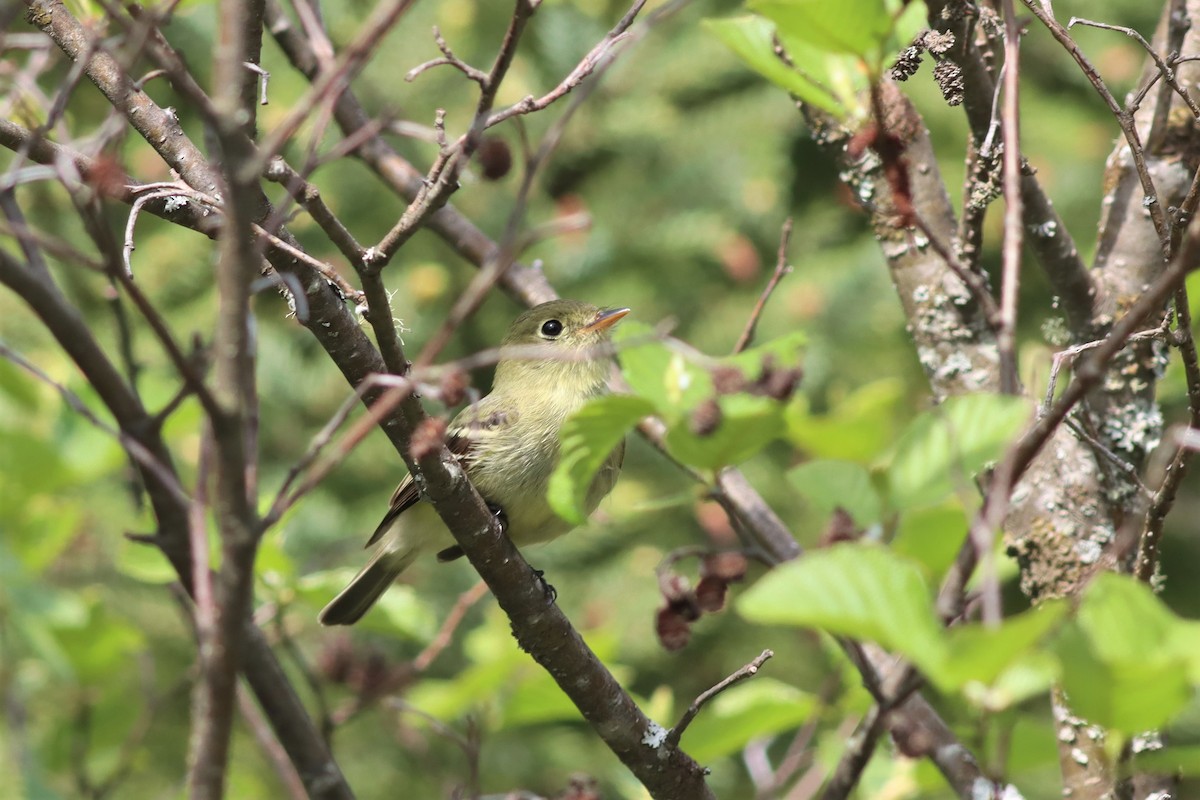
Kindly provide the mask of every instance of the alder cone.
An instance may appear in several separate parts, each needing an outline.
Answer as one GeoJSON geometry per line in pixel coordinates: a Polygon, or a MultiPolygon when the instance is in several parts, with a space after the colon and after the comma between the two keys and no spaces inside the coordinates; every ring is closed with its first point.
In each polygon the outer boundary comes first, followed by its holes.
{"type": "Polygon", "coordinates": [[[513,161],[511,150],[506,141],[498,137],[487,137],[481,142],[478,152],[478,160],[481,167],[483,177],[490,181],[496,181],[506,176],[511,169],[513,161]]]}

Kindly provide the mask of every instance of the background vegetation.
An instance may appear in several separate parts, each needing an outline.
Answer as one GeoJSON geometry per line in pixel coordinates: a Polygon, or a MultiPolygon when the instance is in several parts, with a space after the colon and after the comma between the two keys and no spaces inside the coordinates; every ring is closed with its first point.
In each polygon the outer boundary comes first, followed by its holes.
{"type": "MultiPolygon", "coordinates": [[[[774,436],[739,466],[806,549],[826,541],[833,506],[790,470],[817,457],[880,465],[932,398],[872,228],[788,95],[750,70],[701,21],[747,13],[735,3],[701,0],[646,8],[612,66],[570,119],[530,194],[521,227],[538,235],[520,259],[537,263],[560,295],[635,309],[632,317],[715,357],[730,353],[774,267],[783,220],[794,217],[786,274],[758,320],[758,343],[804,333],[799,393],[773,411],[774,436]]],[[[20,797],[170,797],[185,792],[197,659],[193,615],[166,558],[126,534],[153,534],[159,527],[119,442],[85,419],[17,361],[30,362],[112,425],[100,397],[15,292],[0,297],[0,365],[0,770],[20,797]]],[[[515,644],[507,620],[467,562],[420,561],[355,630],[321,629],[315,614],[365,559],[361,547],[405,468],[386,437],[370,434],[262,538],[254,567],[254,614],[358,797],[435,797],[516,790],[583,798],[589,775],[601,797],[645,797],[646,790],[595,735],[548,675],[515,644]],[[437,632],[458,613],[447,642],[437,632]]],[[[767,621],[791,598],[703,615],[682,651],[667,652],[655,632],[663,595],[655,569],[678,547],[737,545],[729,520],[703,487],[636,435],[618,488],[591,521],[566,539],[524,554],[558,587],[558,605],[649,717],[670,727],[697,695],[769,648],[775,653],[757,675],[714,700],[683,736],[683,750],[712,770],[706,781],[719,798],[811,797],[844,755],[847,738],[873,701],[846,655],[813,619],[767,621]]],[[[1021,65],[1022,150],[1090,263],[1105,166],[1119,127],[1060,46],[1026,12],[1021,65]]],[[[147,408],[161,409],[179,391],[180,375],[116,281],[70,255],[95,251],[91,233],[55,174],[37,176],[13,144],[0,158],[28,225],[43,239],[54,277],[110,357],[125,366],[147,408]]],[[[440,66],[406,82],[401,76],[437,54],[433,25],[465,63],[489,65],[513,11],[508,3],[417,3],[389,33],[351,84],[370,114],[431,129],[440,108],[452,139],[471,123],[479,91],[459,70],[440,66]]],[[[255,294],[260,514],[317,433],[352,393],[344,377],[275,290],[255,294]]],[[[1032,798],[1058,796],[1062,782],[1047,680],[994,702],[951,680],[923,690],[987,773],[1032,798]]],[[[138,217],[131,272],[180,342],[211,339],[215,325],[217,245],[195,232],[145,213],[138,217]]],[[[531,20],[497,96],[497,108],[549,90],[565,77],[628,9],[605,0],[545,1],[531,20]]],[[[384,273],[409,355],[421,351],[478,271],[428,229],[407,242],[384,273]]],[[[34,26],[4,10],[1,117],[38,131],[59,85],[72,80],[72,63],[34,26]]],[[[575,99],[570,95],[548,110],[503,123],[488,134],[514,154],[513,169],[491,180],[478,160],[466,167],[452,205],[493,239],[502,239],[520,193],[523,147],[537,145],[575,99]]],[[[41,134],[84,151],[94,145],[141,182],[173,179],[162,162],[86,79],[68,93],[64,115],[41,134]]],[[[408,204],[355,158],[336,158],[310,175],[326,203],[363,245],[379,241],[408,204]]],[[[870,537],[887,536],[934,587],[958,551],[972,504],[948,488],[906,526],[855,517],[870,537]]],[[[242,693],[226,780],[228,797],[303,796],[252,699],[242,693]]],[[[1019,328],[1020,378],[1040,398],[1065,327],[1040,271],[1022,270],[1019,328]]],[[[1188,575],[1197,553],[1195,485],[1185,482],[1164,535],[1162,600],[1182,618],[1200,617],[1200,594],[1188,575]]],[[[927,64],[903,86],[927,123],[950,196],[964,183],[965,117],[943,101],[927,64]]],[[[859,780],[859,797],[953,797],[935,765],[885,741],[859,780]]],[[[161,28],[203,87],[212,87],[218,3],[181,2],[161,28]]],[[[1137,85],[1145,53],[1126,35],[1079,28],[1073,33],[1118,98],[1137,85]]],[[[442,362],[492,347],[521,305],[497,290],[456,326],[442,362]]],[[[305,99],[309,86],[267,34],[260,63],[272,73],[257,127],[271,132],[305,99]]],[[[197,483],[206,409],[189,394],[162,429],[184,486],[197,483]]],[[[1152,34],[1161,8],[1141,0],[1095,0],[1076,8],[1059,0],[1059,19],[1078,13],[1152,34]]],[[[354,270],[306,212],[286,223],[304,249],[358,285],[354,270]]],[[[154,102],[175,109],[185,134],[212,147],[205,121],[179,89],[160,77],[145,84],[154,102]]],[[[338,49],[355,38],[375,4],[354,0],[321,8],[330,39],[338,49]]],[[[1156,388],[1166,422],[1187,420],[1187,382],[1176,358],[1156,388]]],[[[282,152],[296,163],[343,140],[310,116],[282,152]]],[[[1188,745],[1200,719],[1186,695],[1169,703],[1171,744],[1188,745]]],[[[999,458],[1020,427],[997,423],[992,405],[969,423],[998,431],[977,463],[999,458]]],[[[114,38],[124,35],[104,3],[73,2],[68,11],[114,38]]],[[[982,267],[999,276],[1002,203],[986,218],[982,267]]],[[[422,171],[439,146],[389,131],[383,137],[422,171]]],[[[1005,615],[1025,610],[1014,561],[999,559],[1005,615]]],[[[102,199],[98,218],[122,241],[129,204],[102,199]]],[[[913,653],[883,632],[828,623],[827,629],[913,653]]],[[[22,253],[11,215],[1,247],[13,257],[22,253]]],[[[442,524],[424,507],[409,525],[442,524]]],[[[285,206],[286,192],[264,182],[273,203],[285,206]]],[[[681,559],[674,568],[695,579],[696,561],[681,559]]],[[[486,366],[472,373],[475,388],[490,385],[486,366]]],[[[752,561],[747,578],[754,585],[768,569],[752,561]]]]}

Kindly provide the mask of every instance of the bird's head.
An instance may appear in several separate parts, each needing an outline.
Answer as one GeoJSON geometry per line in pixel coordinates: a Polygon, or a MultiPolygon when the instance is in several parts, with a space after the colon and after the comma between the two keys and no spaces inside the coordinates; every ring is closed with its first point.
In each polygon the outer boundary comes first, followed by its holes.
{"type": "Polygon", "coordinates": [[[532,353],[514,353],[514,358],[503,358],[497,370],[497,387],[506,380],[537,381],[560,381],[566,384],[558,388],[591,387],[604,382],[608,367],[606,360],[596,358],[595,350],[609,340],[614,325],[630,312],[628,308],[605,309],[575,300],[557,300],[541,304],[523,313],[512,323],[503,342],[504,347],[542,346],[540,350],[532,353]]]}

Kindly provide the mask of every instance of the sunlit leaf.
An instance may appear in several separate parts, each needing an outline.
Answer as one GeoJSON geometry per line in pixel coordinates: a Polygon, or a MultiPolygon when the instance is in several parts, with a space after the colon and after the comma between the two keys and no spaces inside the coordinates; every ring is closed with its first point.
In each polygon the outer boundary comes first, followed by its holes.
{"type": "Polygon", "coordinates": [[[999,626],[991,627],[982,623],[971,623],[957,626],[947,631],[947,651],[944,663],[928,674],[931,679],[945,689],[951,690],[970,682],[989,684],[997,680],[1004,671],[1033,652],[1060,625],[1068,610],[1066,601],[1048,601],[1035,608],[1006,619],[999,626]]]}
{"type": "Polygon", "coordinates": [[[1029,420],[1033,409],[1027,399],[1011,396],[987,394],[973,394],[949,398],[940,406],[917,417],[900,438],[887,467],[887,482],[891,506],[898,511],[939,503],[959,488],[974,491],[973,478],[986,464],[999,458],[1010,443],[1029,420]]]}
{"type": "Polygon", "coordinates": [[[751,68],[773,83],[799,98],[839,118],[849,117],[849,112],[842,102],[828,87],[821,84],[818,79],[803,74],[784,63],[774,51],[773,36],[774,26],[770,21],[758,16],[745,16],[736,18],[704,20],[702,24],[712,32],[751,68]]]}
{"type": "Polygon", "coordinates": [[[774,569],[743,594],[736,603],[737,610],[750,621],[766,624],[787,624],[819,628],[835,634],[873,641],[910,657],[917,665],[940,664],[944,647],[941,637],[941,627],[934,615],[930,593],[918,566],[895,555],[885,547],[849,542],[809,553],[801,558],[774,569]]]}
{"type": "Polygon", "coordinates": [[[670,426],[665,440],[672,455],[687,465],[714,470],[725,466],[737,464],[758,453],[766,444],[782,435],[784,427],[781,404],[769,398],[739,394],[721,396],[715,400],[719,413],[719,419],[711,431],[701,434],[693,430],[689,419],[676,419],[670,426]]]}
{"type": "Polygon", "coordinates": [[[1104,573],[1095,577],[1084,594],[1075,622],[1066,627],[1056,646],[1063,668],[1062,683],[1074,710],[1091,721],[1130,734],[1160,726],[1181,710],[1191,695],[1189,675],[1194,653],[1195,623],[1181,620],[1171,613],[1146,585],[1128,576],[1104,573]]]}
{"type": "Polygon", "coordinates": [[[941,577],[955,560],[968,531],[969,521],[960,504],[953,499],[944,504],[912,510],[900,515],[896,533],[890,545],[895,553],[921,562],[932,576],[941,577]]]}
{"type": "Polygon", "coordinates": [[[653,403],[659,413],[666,415],[685,408],[691,408],[713,393],[711,378],[707,370],[691,363],[680,354],[658,341],[644,341],[652,334],[652,329],[644,324],[624,322],[613,337],[621,348],[618,355],[622,373],[634,394],[653,403]],[[630,342],[641,342],[631,346],[630,342]]]}
{"type": "Polygon", "coordinates": [[[560,430],[561,450],[559,461],[550,478],[547,498],[555,512],[572,523],[579,524],[585,521],[588,511],[585,501],[592,481],[600,468],[623,438],[642,418],[654,413],[654,404],[642,398],[623,395],[609,395],[592,400],[569,418],[560,430]]]}
{"type": "Polygon", "coordinates": [[[890,378],[872,382],[860,388],[833,406],[827,415],[814,415],[809,411],[807,400],[799,395],[788,407],[786,413],[788,436],[791,442],[815,458],[864,461],[877,455],[893,441],[895,428],[894,413],[903,395],[902,381],[890,378]]]}
{"type": "Polygon", "coordinates": [[[867,58],[875,56],[891,34],[893,22],[884,0],[842,0],[834,4],[827,0],[750,0],[749,7],[774,22],[782,32],[823,49],[867,58]]]}

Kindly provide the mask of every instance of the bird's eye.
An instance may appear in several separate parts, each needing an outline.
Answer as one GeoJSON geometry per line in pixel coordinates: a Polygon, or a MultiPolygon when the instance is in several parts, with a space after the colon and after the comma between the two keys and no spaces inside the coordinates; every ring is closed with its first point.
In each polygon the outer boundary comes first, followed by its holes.
{"type": "Polygon", "coordinates": [[[550,319],[543,324],[541,328],[541,333],[545,336],[552,338],[559,336],[562,333],[563,327],[562,323],[556,319],[550,319]]]}

